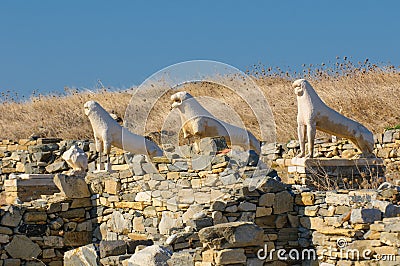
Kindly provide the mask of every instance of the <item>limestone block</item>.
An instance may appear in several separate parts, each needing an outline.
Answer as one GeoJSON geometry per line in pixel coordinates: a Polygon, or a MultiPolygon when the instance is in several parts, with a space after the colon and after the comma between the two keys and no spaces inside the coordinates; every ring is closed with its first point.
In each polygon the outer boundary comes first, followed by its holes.
{"type": "Polygon", "coordinates": [[[90,193],[88,187],[88,186],[85,181],[84,178],[77,176],[69,176],[61,174],[56,174],[53,180],[58,189],[61,191],[62,195],[66,196],[68,198],[81,198],[90,197],[90,193]]]}
{"type": "Polygon", "coordinates": [[[12,240],[5,248],[7,252],[12,258],[19,259],[23,259],[30,260],[33,258],[37,258],[42,251],[38,244],[37,244],[32,241],[27,237],[23,235],[15,235],[12,240]]]}
{"type": "Polygon", "coordinates": [[[87,265],[99,265],[98,262],[98,257],[95,248],[93,244],[91,244],[71,250],[64,253],[64,266],[68,266],[87,265]]]}
{"type": "Polygon", "coordinates": [[[64,246],[64,239],[62,237],[58,236],[45,236],[43,237],[44,243],[44,247],[57,248],[63,248],[64,246]]]}
{"type": "Polygon", "coordinates": [[[190,204],[192,204],[193,203],[195,199],[194,197],[194,193],[193,189],[182,189],[178,191],[178,199],[177,199],[179,203],[190,204]]]}
{"type": "Polygon", "coordinates": [[[315,195],[311,192],[302,192],[301,194],[297,194],[295,198],[295,202],[297,205],[301,205],[308,206],[313,205],[315,201],[315,195]]]}
{"type": "Polygon", "coordinates": [[[209,227],[204,228],[199,231],[199,235],[200,241],[204,244],[212,244],[214,239],[220,239],[217,241],[221,243],[221,248],[233,248],[240,247],[257,246],[262,245],[264,236],[264,231],[259,227],[253,223],[247,222],[230,222],[216,225],[209,227]]]}
{"type": "Polygon", "coordinates": [[[223,249],[225,250],[216,251],[215,254],[215,261],[217,265],[226,265],[241,264],[246,263],[246,257],[244,251],[244,249],[223,249]]]}
{"type": "Polygon", "coordinates": [[[66,246],[81,246],[86,245],[92,242],[92,232],[87,231],[84,231],[80,232],[65,232],[64,237],[64,242],[66,246]]]}
{"type": "Polygon", "coordinates": [[[121,240],[112,241],[108,241],[102,240],[100,243],[99,250],[100,248],[100,258],[102,258],[110,256],[122,255],[126,253],[127,249],[127,245],[125,241],[121,240]]]}
{"type": "Polygon", "coordinates": [[[274,214],[279,214],[289,212],[293,210],[293,199],[292,195],[288,192],[287,191],[284,191],[277,193],[275,196],[273,207],[274,214]]]}
{"type": "Polygon", "coordinates": [[[121,182],[115,179],[111,178],[106,180],[105,179],[104,186],[104,190],[105,192],[110,194],[115,195],[119,194],[121,187],[121,182]]]}
{"type": "Polygon", "coordinates": [[[127,266],[163,266],[167,265],[167,261],[171,258],[171,252],[167,249],[161,246],[157,245],[153,245],[145,248],[137,252],[129,258],[127,266]]]}
{"type": "Polygon", "coordinates": [[[112,231],[116,233],[120,233],[125,234],[129,233],[131,230],[131,225],[130,221],[127,220],[120,211],[114,211],[111,216],[111,218],[107,223],[112,231]]]}
{"type": "Polygon", "coordinates": [[[259,206],[264,206],[269,207],[273,206],[275,198],[275,194],[273,193],[266,193],[262,195],[261,195],[259,199],[259,206]]]}
{"type": "Polygon", "coordinates": [[[272,214],[272,208],[270,207],[257,207],[256,210],[256,215],[257,219],[259,217],[267,216],[272,214]]]}
{"type": "Polygon", "coordinates": [[[178,225],[177,217],[173,212],[165,211],[161,213],[163,214],[162,215],[161,220],[159,224],[159,230],[161,234],[168,235],[170,232],[170,230],[178,225]]]}
{"type": "Polygon", "coordinates": [[[20,209],[14,206],[11,206],[8,211],[8,212],[5,213],[1,220],[1,225],[12,227],[17,227],[20,222],[22,218],[23,210],[20,209]]]}
{"type": "Polygon", "coordinates": [[[135,201],[140,201],[144,202],[151,203],[151,191],[141,191],[143,192],[138,192],[135,198],[135,201]]]}
{"type": "Polygon", "coordinates": [[[359,223],[361,224],[372,223],[375,221],[381,220],[381,211],[377,209],[353,209],[351,213],[350,222],[353,224],[359,223]]]}
{"type": "Polygon", "coordinates": [[[24,215],[24,221],[27,223],[44,222],[47,220],[47,214],[44,212],[26,212],[24,215]]]}

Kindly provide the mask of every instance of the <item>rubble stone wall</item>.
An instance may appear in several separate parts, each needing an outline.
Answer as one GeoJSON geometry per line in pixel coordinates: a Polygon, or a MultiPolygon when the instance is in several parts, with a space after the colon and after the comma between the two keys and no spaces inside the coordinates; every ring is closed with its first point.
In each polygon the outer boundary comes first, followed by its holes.
{"type": "MultiPolygon", "coordinates": [[[[289,254],[315,251],[317,258],[302,265],[318,265],[323,262],[333,265],[369,265],[372,259],[386,255],[385,265],[398,265],[400,241],[400,199],[398,187],[388,185],[376,190],[311,191],[306,188],[294,187],[278,182],[274,171],[263,171],[254,179],[247,178],[255,171],[255,166],[247,165],[240,176],[227,167],[231,158],[226,154],[200,157],[195,161],[178,158],[155,158],[155,169],[139,158],[140,166],[130,171],[122,152],[114,150],[112,160],[115,171],[111,173],[88,173],[83,184],[82,179],[56,174],[54,180],[60,189],[60,193],[28,202],[20,202],[0,207],[0,265],[43,265],[39,260],[48,265],[61,265],[66,251],[91,243],[98,253],[99,264],[108,265],[119,265],[147,245],[160,244],[173,252],[169,264],[177,266],[179,261],[193,261],[197,266],[217,265],[301,265],[305,258],[281,259],[276,251],[284,249],[289,254]],[[356,250],[360,253],[368,251],[367,257],[349,258],[356,250]],[[261,260],[256,255],[265,255],[264,249],[269,255],[261,260]]],[[[29,160],[24,162],[32,169],[49,172],[49,165],[56,163],[64,148],[63,142],[41,144],[37,141],[23,153],[29,157],[41,152],[54,157],[46,164],[29,165],[29,160]],[[59,147],[53,150],[44,147],[55,144],[59,147]]],[[[16,153],[5,151],[2,160],[10,163],[3,169],[16,169],[16,165],[23,157],[17,158],[16,153]]],[[[95,159],[91,143],[83,141],[79,143],[88,154],[91,162],[95,159]]],[[[1,174],[9,178],[13,171],[1,174]]]]}
{"type": "MultiPolygon", "coordinates": [[[[400,179],[400,130],[388,130],[381,134],[374,135],[375,145],[374,154],[379,158],[383,158],[386,170],[386,179],[395,182],[400,179]]],[[[357,149],[349,140],[330,138],[316,139],[314,149],[314,158],[353,158],[357,153],[357,149]]],[[[300,147],[297,140],[292,140],[287,143],[272,143],[263,145],[262,150],[263,155],[269,160],[275,161],[274,167],[279,170],[279,174],[284,179],[293,177],[289,177],[282,159],[287,159],[295,157],[299,152],[300,147]]]]}

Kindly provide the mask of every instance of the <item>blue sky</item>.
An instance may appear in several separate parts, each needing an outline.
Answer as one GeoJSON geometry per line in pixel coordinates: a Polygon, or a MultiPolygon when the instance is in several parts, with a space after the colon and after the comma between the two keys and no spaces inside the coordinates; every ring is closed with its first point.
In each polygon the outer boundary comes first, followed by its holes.
{"type": "Polygon", "coordinates": [[[336,56],[350,56],[357,60],[368,58],[375,62],[390,62],[396,66],[400,66],[400,1],[207,1],[0,1],[0,91],[11,90],[27,96],[34,90],[44,93],[51,91],[62,91],[64,87],[93,88],[98,78],[107,86],[124,88],[139,84],[156,71],[175,63],[197,59],[209,59],[223,62],[243,70],[258,62],[273,66],[289,66],[296,69],[302,64],[334,61],[336,56]]]}

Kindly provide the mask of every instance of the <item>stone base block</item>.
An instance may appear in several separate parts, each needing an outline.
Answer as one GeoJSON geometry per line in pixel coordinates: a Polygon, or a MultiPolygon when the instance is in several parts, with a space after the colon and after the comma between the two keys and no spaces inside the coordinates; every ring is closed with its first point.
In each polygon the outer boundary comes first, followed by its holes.
{"type": "Polygon", "coordinates": [[[288,172],[291,178],[288,182],[295,184],[299,184],[312,186],[318,189],[328,189],[347,188],[345,189],[371,188],[376,187],[385,180],[384,176],[385,172],[385,168],[382,159],[378,158],[343,159],[314,158],[294,158],[290,160],[284,160],[288,168],[288,172]]]}

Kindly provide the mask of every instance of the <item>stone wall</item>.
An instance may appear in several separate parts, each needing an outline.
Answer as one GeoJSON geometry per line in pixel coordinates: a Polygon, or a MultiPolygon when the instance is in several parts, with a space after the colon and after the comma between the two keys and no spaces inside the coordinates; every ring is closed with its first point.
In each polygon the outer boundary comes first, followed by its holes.
{"type": "MultiPolygon", "coordinates": [[[[374,154],[379,158],[383,159],[386,170],[385,176],[387,180],[396,183],[400,178],[400,130],[388,130],[381,134],[374,135],[375,145],[374,154]]],[[[278,170],[280,176],[285,181],[293,177],[292,175],[288,174],[284,159],[289,159],[294,157],[300,152],[298,140],[292,140],[287,143],[265,144],[262,149],[262,152],[268,160],[274,161],[273,167],[278,170]]],[[[353,158],[357,153],[357,148],[348,140],[332,138],[324,138],[316,140],[314,148],[314,158],[353,158]]]]}
{"type": "MultiPolygon", "coordinates": [[[[337,244],[346,243],[343,250],[371,251],[370,256],[391,255],[390,259],[399,262],[400,228],[399,188],[387,184],[378,190],[312,191],[304,187],[291,186],[280,182],[275,171],[264,170],[249,178],[254,173],[256,157],[244,164],[241,153],[228,153],[210,154],[190,160],[175,156],[154,159],[155,169],[138,155],[129,162],[136,162],[131,172],[121,151],[114,149],[112,159],[114,173],[90,171],[84,178],[55,174],[53,182],[61,192],[27,202],[17,201],[0,209],[0,265],[43,265],[39,260],[48,265],[62,265],[63,256],[70,262],[79,254],[79,260],[97,261],[104,265],[125,265],[133,254],[137,254],[147,246],[157,244],[169,251],[169,265],[246,265],[301,265],[302,258],[288,259],[279,258],[277,251],[283,249],[289,254],[315,251],[317,258],[302,265],[319,265],[323,261],[329,265],[370,265],[371,259],[365,258],[338,260],[345,255],[337,244]],[[231,161],[243,166],[244,172],[237,172],[231,161]],[[256,255],[265,255],[264,249],[269,255],[261,260],[256,255]],[[87,244],[71,253],[66,252],[87,244]]],[[[36,142],[22,153],[28,156],[28,168],[47,173],[46,166],[56,163],[62,151],[69,146],[60,141],[45,144],[36,142]],[[33,155],[39,151],[53,158],[45,164],[37,160],[35,165],[29,165],[33,155]],[[59,146],[49,153],[45,145],[59,146]]],[[[6,151],[1,161],[12,162],[3,169],[15,169],[18,162],[23,163],[23,159],[6,151]]],[[[94,160],[93,146],[89,141],[78,142],[88,154],[91,162],[90,170],[94,170],[94,160]]],[[[2,176],[19,180],[10,174],[17,170],[10,170],[2,176]]],[[[399,265],[392,261],[385,261],[386,265],[399,265]]]]}

